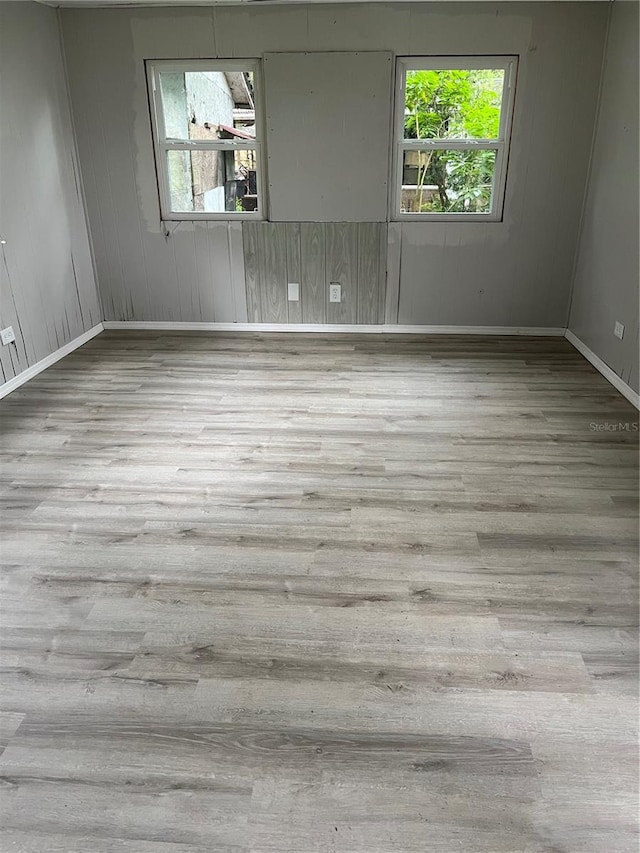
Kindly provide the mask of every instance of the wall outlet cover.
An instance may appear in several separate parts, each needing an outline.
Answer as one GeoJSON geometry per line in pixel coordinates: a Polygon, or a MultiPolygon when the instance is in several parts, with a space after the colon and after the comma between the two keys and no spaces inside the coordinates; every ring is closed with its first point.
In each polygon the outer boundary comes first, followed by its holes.
{"type": "Polygon", "coordinates": [[[616,320],[614,327],[614,335],[622,341],[624,334],[624,325],[616,320]]]}
{"type": "Polygon", "coordinates": [[[15,335],[12,327],[10,325],[4,329],[0,331],[0,338],[2,345],[7,345],[15,341],[15,335]]]}
{"type": "Polygon", "coordinates": [[[293,283],[289,282],[288,285],[288,301],[299,301],[300,297],[300,287],[299,283],[293,283]]]}
{"type": "Polygon", "coordinates": [[[341,284],[333,282],[329,286],[329,301],[333,303],[337,303],[341,302],[341,284]]]}

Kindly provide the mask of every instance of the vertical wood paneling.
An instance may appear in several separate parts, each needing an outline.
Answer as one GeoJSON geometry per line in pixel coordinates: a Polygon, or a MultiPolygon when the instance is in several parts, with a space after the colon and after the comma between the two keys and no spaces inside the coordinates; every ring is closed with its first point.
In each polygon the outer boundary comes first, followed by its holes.
{"type": "Polygon", "coordinates": [[[0,346],[0,365],[1,371],[0,382],[5,382],[17,375],[29,366],[29,362],[19,318],[16,308],[6,258],[6,251],[5,246],[0,246],[0,329],[10,325],[13,327],[16,337],[15,344],[7,346],[0,346]]]}
{"type": "Polygon", "coordinates": [[[382,223],[379,228],[379,242],[378,251],[379,255],[378,274],[378,323],[385,323],[386,290],[387,268],[388,223],[382,223]]]}
{"type": "MultiPolygon", "coordinates": [[[[150,305],[149,311],[150,315],[147,319],[169,321],[180,315],[180,300],[178,289],[176,262],[173,241],[173,235],[167,237],[159,231],[149,231],[145,230],[142,235],[149,283],[150,305]]],[[[170,223],[169,226],[175,234],[175,223],[170,223]]],[[[111,319],[105,306],[106,319],[111,319]]]]}
{"type": "Polygon", "coordinates": [[[205,322],[213,322],[215,317],[214,304],[213,271],[213,265],[209,245],[209,222],[194,222],[194,255],[193,259],[195,276],[199,284],[200,293],[201,319],[205,322]]]}
{"type": "MultiPolygon", "coordinates": [[[[137,247],[134,235],[138,234],[136,186],[127,113],[122,110],[120,100],[113,96],[125,83],[128,73],[122,65],[111,60],[111,73],[82,81],[84,96],[91,99],[96,112],[88,128],[91,148],[91,169],[94,174],[102,230],[103,244],[95,247],[97,264],[104,297],[104,305],[109,319],[132,320],[144,309],[146,284],[142,284],[140,269],[140,256],[145,254],[141,245],[137,247]]],[[[94,45],[79,45],[85,60],[98,67],[107,65],[112,50],[111,45],[123,35],[122,22],[111,16],[100,28],[101,36],[94,45]]],[[[158,304],[158,294],[163,278],[158,275],[159,270],[175,269],[172,246],[164,249],[170,251],[169,258],[160,263],[161,248],[151,249],[147,246],[146,257],[151,257],[151,268],[149,294],[149,311],[153,315],[158,304]]],[[[176,281],[174,281],[175,300],[170,307],[179,316],[176,281]]]]}
{"type": "MultiPolygon", "coordinates": [[[[300,237],[300,223],[287,223],[285,227],[286,233],[287,282],[296,282],[301,285],[300,237]]],[[[302,323],[302,310],[303,288],[300,286],[300,301],[287,301],[289,323],[302,323]]]]}
{"type": "Polygon", "coordinates": [[[235,322],[235,303],[233,294],[227,223],[220,221],[211,221],[208,228],[209,248],[211,261],[212,275],[211,285],[214,309],[214,318],[216,322],[235,322]]]}
{"type": "Polygon", "coordinates": [[[231,285],[233,293],[235,323],[244,323],[248,321],[243,248],[242,239],[242,222],[227,222],[228,245],[231,274],[231,285]]]}
{"type": "Polygon", "coordinates": [[[326,285],[325,262],[325,227],[323,223],[300,223],[301,260],[302,318],[304,323],[326,323],[326,285]]]}
{"type": "Polygon", "coordinates": [[[243,227],[246,289],[251,321],[267,323],[282,322],[316,324],[330,323],[361,324],[376,324],[382,321],[382,304],[386,266],[386,226],[376,223],[261,223],[244,222],[243,227]],[[329,285],[334,280],[342,285],[342,303],[328,303],[329,285]],[[286,284],[295,281],[300,284],[300,302],[288,302],[286,284]]]}
{"type": "Polygon", "coordinates": [[[6,242],[0,250],[0,327],[12,325],[16,341],[0,349],[0,381],[8,381],[100,322],[101,316],[74,150],[74,140],[55,10],[33,4],[0,4],[0,113],[2,120],[0,171],[0,229],[6,242]]]}
{"type": "Polygon", "coordinates": [[[189,322],[196,321],[201,313],[201,309],[199,293],[201,284],[195,274],[195,258],[196,252],[193,223],[184,223],[174,233],[170,239],[177,282],[177,293],[181,321],[189,322]]]}
{"type": "Polygon", "coordinates": [[[637,392],[639,388],[638,375],[639,268],[638,247],[639,218],[638,195],[638,151],[639,141],[638,108],[639,93],[638,78],[639,50],[638,37],[638,3],[616,3],[611,6],[611,18],[605,61],[601,104],[597,122],[592,166],[585,206],[568,327],[611,368],[637,392]],[[620,341],[612,333],[616,320],[625,324],[624,338],[620,341]]]}
{"type": "Polygon", "coordinates": [[[258,256],[258,230],[261,223],[253,222],[244,222],[242,228],[247,309],[248,322],[261,322],[260,277],[260,272],[258,256]]]}
{"type": "MultiPolygon", "coordinates": [[[[108,249],[108,225],[103,223],[102,206],[102,198],[99,188],[99,180],[95,164],[96,157],[94,153],[95,144],[93,123],[83,115],[76,112],[74,116],[74,124],[78,146],[81,151],[82,177],[85,192],[87,216],[91,227],[91,239],[96,276],[99,283],[102,310],[104,318],[112,318],[114,313],[113,299],[109,283],[111,258],[108,249]]],[[[152,282],[149,278],[149,298],[152,299],[152,282]]],[[[148,315],[139,319],[150,319],[148,315]]]]}
{"type": "Polygon", "coordinates": [[[285,223],[262,222],[259,231],[259,262],[261,266],[260,284],[261,292],[262,322],[269,323],[284,323],[288,322],[287,313],[286,288],[286,263],[287,259],[286,244],[286,227],[285,223]]]}
{"type": "Polygon", "coordinates": [[[63,95],[64,108],[69,120],[67,138],[68,161],[69,169],[67,183],[68,200],[65,206],[69,217],[70,241],[70,257],[75,287],[75,294],[78,300],[79,311],[80,333],[93,327],[102,320],[102,309],[100,301],[90,240],[85,199],[75,136],[75,128],[72,122],[68,90],[65,76],[65,89],[63,95]]]}
{"type": "MultiPolygon", "coordinates": [[[[95,186],[100,200],[100,210],[103,240],[102,251],[99,256],[99,273],[104,295],[104,304],[113,319],[122,320],[133,319],[125,301],[125,284],[122,254],[120,248],[117,223],[117,208],[111,187],[110,154],[102,134],[93,144],[94,151],[93,166],[95,173],[95,186]]],[[[153,275],[153,264],[152,272],[151,304],[157,304],[157,290],[159,278],[153,275]]],[[[159,260],[157,251],[150,254],[154,261],[159,260]]],[[[162,269],[167,266],[163,262],[162,269]]]]}
{"type": "Polygon", "coordinates": [[[357,322],[361,324],[376,324],[378,320],[378,300],[380,251],[380,225],[376,223],[359,223],[357,227],[357,250],[358,254],[357,285],[357,322]]]}
{"type": "Polygon", "coordinates": [[[396,324],[398,320],[398,313],[402,235],[402,225],[397,222],[389,222],[387,231],[386,279],[384,322],[388,324],[396,324]]]}
{"type": "Polygon", "coordinates": [[[327,319],[328,323],[345,323],[352,324],[357,322],[358,242],[358,223],[326,223],[326,245],[325,249],[326,265],[326,279],[327,319]],[[329,285],[333,282],[341,283],[342,289],[342,301],[338,303],[329,303],[329,285]]]}

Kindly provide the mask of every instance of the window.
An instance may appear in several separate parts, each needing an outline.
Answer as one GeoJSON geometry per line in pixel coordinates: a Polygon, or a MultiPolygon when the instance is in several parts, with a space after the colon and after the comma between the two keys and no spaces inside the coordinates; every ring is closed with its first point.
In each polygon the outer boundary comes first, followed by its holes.
{"type": "Polygon", "coordinates": [[[260,121],[256,101],[257,61],[235,60],[214,61],[191,60],[187,61],[156,61],[147,63],[152,122],[162,219],[167,220],[262,218],[260,121]]]}
{"type": "Polygon", "coordinates": [[[502,215],[517,63],[516,57],[413,57],[398,59],[395,171],[395,200],[394,219],[469,219],[500,220],[502,215]]]}

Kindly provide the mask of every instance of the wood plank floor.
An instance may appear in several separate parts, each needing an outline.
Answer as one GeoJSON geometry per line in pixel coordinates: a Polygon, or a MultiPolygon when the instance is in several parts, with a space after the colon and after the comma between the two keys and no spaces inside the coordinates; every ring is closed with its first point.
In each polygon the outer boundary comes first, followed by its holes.
{"type": "Polygon", "coordinates": [[[392,853],[584,853],[637,853],[637,746],[638,413],[562,339],[105,333],[3,401],[2,702],[0,729],[3,850],[33,853],[392,853]]]}

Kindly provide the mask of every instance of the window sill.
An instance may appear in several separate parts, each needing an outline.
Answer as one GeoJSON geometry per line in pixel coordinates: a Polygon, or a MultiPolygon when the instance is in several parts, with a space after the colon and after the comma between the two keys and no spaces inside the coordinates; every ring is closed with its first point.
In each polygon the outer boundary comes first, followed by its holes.
{"type": "Polygon", "coordinates": [[[240,213],[229,213],[204,213],[200,214],[196,213],[171,213],[162,217],[162,222],[201,221],[264,221],[265,217],[258,213],[252,213],[248,212],[240,213]]]}
{"type": "Polygon", "coordinates": [[[413,221],[414,222],[470,222],[499,223],[503,222],[503,217],[495,214],[477,214],[455,213],[450,214],[434,213],[400,213],[393,216],[392,221],[405,222],[413,221]]]}

